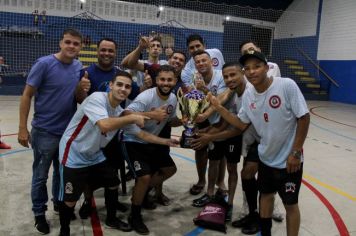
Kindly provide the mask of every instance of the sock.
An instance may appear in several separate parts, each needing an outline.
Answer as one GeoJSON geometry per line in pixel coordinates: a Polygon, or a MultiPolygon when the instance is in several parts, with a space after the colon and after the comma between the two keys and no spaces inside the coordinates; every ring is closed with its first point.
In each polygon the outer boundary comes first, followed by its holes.
{"type": "Polygon", "coordinates": [[[136,205],[132,204],[131,207],[131,214],[132,218],[135,218],[141,215],[141,207],[140,205],[136,205]]]}
{"type": "Polygon", "coordinates": [[[118,189],[113,189],[105,188],[105,194],[104,192],[105,199],[105,203],[107,211],[107,218],[112,219],[116,217],[116,203],[118,199],[118,189]]]}
{"type": "Polygon", "coordinates": [[[59,202],[59,213],[61,229],[62,227],[65,230],[69,230],[70,223],[71,219],[72,216],[74,211],[74,207],[69,207],[63,202],[59,202]]]}
{"type": "Polygon", "coordinates": [[[253,179],[242,179],[242,188],[244,191],[246,196],[246,200],[249,208],[249,212],[250,214],[257,211],[257,182],[255,178],[251,178],[253,179]]]}
{"type": "Polygon", "coordinates": [[[272,218],[260,218],[261,235],[264,236],[271,236],[272,220],[272,218]]]}

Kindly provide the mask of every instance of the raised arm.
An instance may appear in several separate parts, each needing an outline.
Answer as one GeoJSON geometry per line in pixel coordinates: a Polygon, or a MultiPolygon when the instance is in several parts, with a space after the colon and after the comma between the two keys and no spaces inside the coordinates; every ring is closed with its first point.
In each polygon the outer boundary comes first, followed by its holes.
{"type": "Polygon", "coordinates": [[[126,68],[140,70],[138,71],[144,72],[144,63],[140,62],[139,60],[141,52],[149,46],[149,38],[147,37],[140,37],[139,44],[137,47],[122,60],[121,65],[126,68]]]}

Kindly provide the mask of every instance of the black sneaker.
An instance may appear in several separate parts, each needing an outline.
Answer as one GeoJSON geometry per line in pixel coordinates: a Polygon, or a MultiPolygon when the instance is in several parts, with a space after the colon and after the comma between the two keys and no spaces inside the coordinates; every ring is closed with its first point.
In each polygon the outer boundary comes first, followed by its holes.
{"type": "Polygon", "coordinates": [[[49,225],[46,219],[45,215],[41,215],[39,216],[35,216],[35,227],[36,229],[39,233],[44,235],[45,234],[49,234],[50,230],[49,225]]]}
{"type": "Polygon", "coordinates": [[[197,207],[203,207],[209,203],[213,200],[213,196],[210,196],[206,194],[203,195],[203,196],[197,199],[193,200],[193,202],[192,206],[197,207]]]}
{"type": "Polygon", "coordinates": [[[250,214],[250,216],[249,220],[242,228],[241,232],[245,234],[251,235],[255,234],[259,232],[259,216],[257,212],[253,212],[255,213],[250,214]]]}
{"type": "Polygon", "coordinates": [[[227,209],[226,210],[225,218],[225,222],[227,222],[231,221],[232,217],[233,209],[233,205],[228,205],[227,209]]]}
{"type": "Polygon", "coordinates": [[[70,228],[68,227],[65,228],[61,227],[60,230],[59,236],[70,236],[70,228]]]}
{"type": "Polygon", "coordinates": [[[105,222],[106,225],[110,228],[114,228],[120,230],[124,232],[128,232],[132,231],[132,227],[128,224],[120,220],[116,217],[112,218],[107,218],[105,222]]]}
{"type": "Polygon", "coordinates": [[[84,201],[79,211],[79,215],[81,219],[86,219],[90,216],[92,211],[91,202],[89,201],[84,201]]]}
{"type": "Polygon", "coordinates": [[[147,235],[149,234],[149,230],[145,224],[143,222],[142,215],[140,215],[137,217],[133,218],[131,214],[130,214],[128,218],[128,222],[131,226],[133,230],[134,230],[139,234],[143,235],[147,235]]]}

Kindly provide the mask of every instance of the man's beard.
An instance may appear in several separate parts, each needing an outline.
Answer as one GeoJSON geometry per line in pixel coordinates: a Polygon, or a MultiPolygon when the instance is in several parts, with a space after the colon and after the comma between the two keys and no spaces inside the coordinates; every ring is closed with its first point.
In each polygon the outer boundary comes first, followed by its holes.
{"type": "Polygon", "coordinates": [[[169,96],[171,92],[173,89],[172,87],[168,92],[161,91],[163,90],[159,87],[157,87],[159,92],[162,96],[169,96]]]}

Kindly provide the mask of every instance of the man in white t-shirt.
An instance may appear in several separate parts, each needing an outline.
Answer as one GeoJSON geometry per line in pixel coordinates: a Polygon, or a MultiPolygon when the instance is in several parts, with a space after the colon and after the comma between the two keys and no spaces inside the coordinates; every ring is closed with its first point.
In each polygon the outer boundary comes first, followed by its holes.
{"type": "MultiPolygon", "coordinates": [[[[211,58],[212,64],[215,70],[216,69],[221,70],[223,65],[225,64],[225,62],[222,54],[220,50],[215,48],[211,49],[207,49],[205,48],[205,44],[203,39],[200,35],[196,34],[191,34],[193,35],[188,36],[186,44],[188,48],[189,54],[192,56],[194,52],[199,51],[204,51],[208,52],[211,58]]],[[[186,87],[187,86],[191,86],[193,82],[193,78],[196,71],[195,63],[194,62],[193,57],[186,63],[185,67],[182,72],[181,75],[182,80],[186,87]]]]}
{"type": "Polygon", "coordinates": [[[260,193],[260,227],[262,236],[271,235],[272,221],[272,214],[275,194],[277,191],[281,198],[286,210],[287,226],[287,235],[298,235],[300,224],[300,215],[298,203],[299,190],[301,185],[303,165],[303,158],[302,149],[308,130],[310,119],[309,112],[304,98],[295,82],[288,78],[278,78],[268,77],[267,73],[269,69],[265,56],[260,52],[250,50],[240,58],[240,62],[243,66],[245,75],[253,87],[247,89],[243,97],[241,108],[237,117],[221,106],[215,96],[210,99],[211,103],[223,118],[231,124],[244,131],[251,123],[255,128],[260,139],[258,147],[258,153],[260,160],[258,171],[258,178],[257,182],[260,193]]]}
{"type": "MultiPolygon", "coordinates": [[[[86,98],[72,118],[61,139],[59,148],[60,170],[61,183],[60,188],[59,199],[62,203],[60,205],[60,236],[65,236],[70,235],[70,218],[73,213],[75,205],[83,191],[85,186],[89,183],[94,186],[99,186],[103,185],[113,192],[104,196],[107,208],[107,212],[106,225],[124,231],[131,231],[131,226],[116,217],[116,212],[117,190],[119,182],[115,168],[111,168],[106,159],[102,150],[110,141],[120,128],[132,130],[134,126],[144,127],[147,117],[141,115],[133,114],[126,116],[121,116],[123,110],[119,104],[126,99],[131,92],[132,78],[127,72],[119,71],[115,76],[110,83],[110,92],[96,92],[86,98]],[[127,126],[131,125],[130,129],[127,126]]],[[[133,134],[145,141],[165,145],[169,145],[172,143],[170,139],[163,139],[141,130],[137,128],[137,132],[133,134]]]]}
{"type": "MultiPolygon", "coordinates": [[[[198,89],[206,94],[210,91],[213,95],[217,95],[222,93],[226,90],[226,86],[222,74],[222,70],[214,69],[212,60],[210,54],[206,51],[199,50],[194,52],[192,56],[194,61],[196,70],[194,78],[191,82],[190,87],[198,89]]],[[[204,188],[206,181],[205,174],[206,176],[206,169],[208,160],[207,153],[207,146],[201,147],[195,150],[195,155],[196,165],[198,177],[198,182],[190,188],[190,194],[195,195],[201,193],[204,188]]],[[[217,178],[216,184],[223,193],[226,189],[224,182],[225,171],[226,167],[226,161],[224,158],[219,165],[219,174],[217,178]]],[[[203,129],[207,128],[211,125],[214,125],[218,123],[220,118],[217,113],[212,113],[208,118],[207,116],[207,121],[199,123],[198,126],[199,129],[203,129]]]]}

